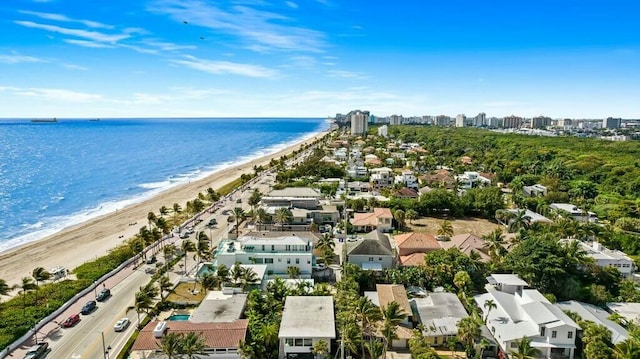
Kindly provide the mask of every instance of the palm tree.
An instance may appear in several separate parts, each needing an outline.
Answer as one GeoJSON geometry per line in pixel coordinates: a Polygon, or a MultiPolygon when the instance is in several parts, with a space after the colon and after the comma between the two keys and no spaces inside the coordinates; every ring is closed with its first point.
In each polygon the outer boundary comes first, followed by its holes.
{"type": "Polygon", "coordinates": [[[199,282],[202,288],[206,291],[214,289],[219,287],[220,283],[218,277],[210,273],[205,273],[199,278],[199,282]]]}
{"type": "Polygon", "coordinates": [[[147,292],[141,291],[135,293],[135,298],[134,307],[136,311],[138,318],[138,326],[142,325],[141,324],[140,317],[140,312],[147,311],[152,307],[153,303],[152,298],[145,293],[147,292]]]}
{"type": "Polygon", "coordinates": [[[174,203],[172,207],[173,208],[174,220],[174,225],[177,225],[177,218],[178,212],[179,214],[181,210],[181,206],[177,203],[174,203]]]}
{"type": "Polygon", "coordinates": [[[207,235],[203,232],[198,232],[197,238],[196,251],[200,263],[204,258],[204,260],[208,260],[210,256],[210,244],[209,246],[210,241],[207,235]]]}
{"type": "Polygon", "coordinates": [[[246,291],[249,285],[254,283],[259,279],[256,273],[250,268],[247,268],[242,271],[241,279],[242,287],[243,292],[246,291]]]}
{"type": "Polygon", "coordinates": [[[316,248],[322,251],[326,250],[327,249],[331,250],[333,253],[333,251],[335,247],[335,242],[333,238],[327,233],[325,233],[320,239],[317,244],[316,248]]]}
{"type": "Polygon", "coordinates": [[[640,358],[640,342],[635,338],[631,337],[614,345],[614,359],[625,359],[640,358]]]}
{"type": "Polygon", "coordinates": [[[202,336],[193,332],[190,332],[184,336],[181,341],[181,348],[180,353],[185,355],[189,359],[197,358],[196,354],[204,354],[204,350],[206,346],[206,342],[202,336]]]}
{"type": "Polygon", "coordinates": [[[164,355],[165,354],[167,357],[167,359],[177,359],[181,351],[182,343],[182,335],[174,333],[167,333],[160,341],[157,345],[164,355]]]}
{"type": "Polygon", "coordinates": [[[159,212],[161,216],[162,217],[168,214],[169,210],[169,209],[164,205],[159,208],[159,212]]]}
{"type": "Polygon", "coordinates": [[[486,311],[484,322],[486,325],[489,315],[490,311],[497,308],[497,305],[493,299],[488,299],[483,305],[483,307],[486,311]]]}
{"type": "Polygon", "coordinates": [[[232,210],[232,214],[236,224],[236,239],[239,235],[239,226],[242,221],[244,221],[246,214],[242,208],[240,207],[236,207],[232,210]]]}
{"type": "Polygon", "coordinates": [[[394,211],[393,216],[396,221],[398,224],[399,229],[401,229],[405,227],[405,223],[406,215],[404,211],[400,209],[396,209],[398,210],[394,211]]]}
{"type": "Polygon", "coordinates": [[[290,279],[296,279],[300,277],[301,272],[299,267],[295,266],[288,266],[287,269],[287,273],[290,279]]]}
{"type": "Polygon", "coordinates": [[[149,228],[152,228],[152,225],[156,223],[157,219],[156,215],[152,212],[148,212],[147,217],[149,228]]]}
{"type": "Polygon", "coordinates": [[[407,314],[403,312],[398,303],[393,301],[387,306],[382,309],[382,315],[383,319],[382,332],[384,339],[384,346],[383,357],[387,356],[385,351],[391,347],[392,340],[397,338],[396,330],[398,325],[403,321],[407,314]]]}
{"type": "Polygon", "coordinates": [[[169,278],[169,277],[163,276],[162,276],[158,278],[158,286],[160,290],[160,294],[161,302],[164,302],[165,298],[166,297],[162,294],[166,291],[169,291],[173,286],[173,282],[172,284],[169,278]]]}
{"type": "Polygon", "coordinates": [[[185,274],[187,271],[187,260],[188,254],[189,252],[193,252],[197,249],[194,243],[188,239],[186,239],[182,242],[181,247],[182,252],[183,250],[184,256],[184,268],[185,274]]]}
{"type": "Polygon", "coordinates": [[[217,266],[216,275],[221,285],[229,281],[230,273],[229,269],[226,265],[222,264],[221,264],[217,266]]]}
{"type": "Polygon", "coordinates": [[[211,202],[215,202],[219,200],[220,198],[220,194],[218,194],[215,190],[210,187],[205,191],[207,191],[207,195],[206,196],[209,200],[211,202]]]}
{"type": "Polygon", "coordinates": [[[177,249],[175,245],[171,243],[172,244],[167,244],[167,245],[163,247],[163,252],[165,260],[167,263],[172,259],[175,254],[176,253],[177,249]]]}
{"type": "Polygon", "coordinates": [[[26,309],[26,294],[30,291],[36,289],[36,285],[30,277],[23,277],[19,286],[20,290],[20,294],[22,295],[23,299],[23,316],[24,316],[26,309]]]}
{"type": "Polygon", "coordinates": [[[13,288],[9,286],[4,279],[0,279],[0,295],[4,295],[5,296],[9,294],[9,293],[12,289],[13,288]]]}
{"type": "Polygon", "coordinates": [[[265,209],[263,208],[257,208],[254,212],[254,219],[259,225],[264,224],[268,222],[269,220],[269,216],[265,209]]]}
{"type": "Polygon", "coordinates": [[[406,219],[409,220],[409,223],[412,224],[414,220],[418,218],[418,214],[415,210],[411,209],[408,209],[405,214],[406,219]]]}
{"type": "Polygon", "coordinates": [[[52,275],[46,270],[42,267],[36,267],[32,272],[32,277],[34,278],[35,282],[35,290],[36,296],[35,300],[37,304],[38,298],[39,282],[49,279],[52,275]]]}
{"type": "Polygon", "coordinates": [[[468,351],[469,353],[476,339],[480,338],[482,333],[481,332],[480,324],[472,317],[465,317],[459,322],[458,327],[458,333],[457,337],[461,342],[465,343],[467,353],[468,351]]]}
{"type": "Polygon", "coordinates": [[[517,341],[517,350],[511,352],[514,358],[519,359],[534,359],[541,354],[540,350],[531,346],[531,339],[524,336],[521,340],[517,341]]]}
{"type": "Polygon", "coordinates": [[[371,340],[364,344],[364,345],[371,359],[377,359],[381,357],[384,351],[383,345],[384,344],[376,340],[371,340]]]}
{"type": "Polygon", "coordinates": [[[254,211],[255,212],[256,207],[260,202],[262,198],[262,195],[260,191],[256,188],[252,193],[248,200],[248,203],[251,207],[253,212],[254,211]]]}
{"type": "Polygon", "coordinates": [[[491,346],[491,342],[486,338],[482,338],[479,343],[478,345],[480,349],[480,356],[478,357],[482,358],[485,350],[489,348],[491,346]]]}
{"type": "Polygon", "coordinates": [[[445,220],[441,223],[440,227],[437,232],[437,235],[444,237],[448,239],[454,235],[454,232],[453,227],[450,221],[446,220],[445,220]]]}
{"type": "Polygon", "coordinates": [[[314,343],[312,347],[312,354],[318,359],[323,359],[325,355],[329,354],[328,347],[328,343],[324,340],[321,339],[314,343]]]}
{"type": "Polygon", "coordinates": [[[494,260],[499,260],[505,254],[506,250],[504,247],[504,237],[503,232],[501,228],[498,228],[490,233],[482,237],[485,241],[483,248],[490,256],[494,260]]]}
{"type": "Polygon", "coordinates": [[[277,210],[276,211],[274,217],[275,222],[280,224],[281,228],[281,230],[284,226],[284,224],[290,223],[293,219],[293,215],[291,211],[287,208],[282,207],[277,210]]]}
{"type": "Polygon", "coordinates": [[[361,335],[362,351],[362,357],[365,357],[364,336],[367,334],[371,334],[370,332],[372,329],[374,324],[380,320],[382,316],[379,308],[373,304],[371,300],[367,297],[359,297],[356,303],[355,302],[354,312],[360,328],[362,329],[361,335]]]}

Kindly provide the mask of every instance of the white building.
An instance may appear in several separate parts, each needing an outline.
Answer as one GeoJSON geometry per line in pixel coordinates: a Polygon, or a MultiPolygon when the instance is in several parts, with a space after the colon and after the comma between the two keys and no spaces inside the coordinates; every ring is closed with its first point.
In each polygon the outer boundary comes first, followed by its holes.
{"type": "Polygon", "coordinates": [[[312,349],[313,345],[321,340],[326,341],[328,351],[331,352],[331,340],[336,338],[335,331],[335,322],[333,300],[333,296],[288,296],[285,302],[278,336],[280,344],[279,355],[279,359],[300,358],[313,358],[312,349]]]}
{"type": "Polygon", "coordinates": [[[594,212],[583,211],[583,210],[571,204],[567,203],[551,203],[549,208],[557,212],[562,212],[568,215],[577,221],[584,222],[588,222],[597,223],[598,219],[594,212]]]}
{"type": "Polygon", "coordinates": [[[455,123],[455,127],[465,127],[466,117],[464,114],[459,114],[456,116],[455,123]]]}
{"type": "Polygon", "coordinates": [[[369,116],[369,112],[363,112],[359,110],[352,112],[350,117],[351,119],[351,135],[363,135],[367,133],[368,128],[369,116]]]}
{"type": "Polygon", "coordinates": [[[394,181],[393,170],[387,167],[382,167],[378,168],[374,168],[370,170],[371,175],[370,180],[374,188],[379,189],[388,187],[392,185],[394,181]]]}
{"type": "MultiPolygon", "coordinates": [[[[594,260],[597,266],[605,268],[608,267],[614,267],[619,270],[623,278],[631,278],[635,270],[634,261],[624,253],[618,250],[611,250],[603,246],[597,242],[579,242],[580,247],[586,254],[586,255],[594,260]]],[[[571,241],[576,241],[576,239],[562,239],[560,243],[567,243],[571,241]]]]}
{"type": "Polygon", "coordinates": [[[481,186],[487,186],[491,185],[491,179],[484,177],[480,173],[471,171],[466,171],[460,175],[456,175],[455,178],[458,182],[459,188],[464,189],[469,189],[481,186]]]}
{"type": "Polygon", "coordinates": [[[287,267],[294,266],[300,268],[301,278],[310,278],[312,272],[313,260],[313,240],[310,238],[302,238],[292,233],[292,234],[274,238],[247,236],[242,236],[235,240],[222,240],[214,251],[215,260],[213,264],[216,267],[223,264],[229,268],[233,267],[238,261],[241,264],[263,264],[267,265],[267,276],[272,276],[277,275],[287,277],[287,267]]]}
{"type": "Polygon", "coordinates": [[[358,178],[367,177],[368,173],[368,169],[364,166],[360,166],[354,165],[347,168],[347,173],[350,179],[351,178],[358,178]]]}
{"type": "Polygon", "coordinates": [[[629,337],[627,331],[620,325],[609,319],[610,313],[603,309],[594,305],[580,302],[571,300],[573,301],[558,302],[555,305],[564,311],[570,311],[576,313],[584,320],[594,322],[595,324],[605,326],[611,333],[611,343],[616,344],[625,341],[629,337]]]}
{"type": "Polygon", "coordinates": [[[394,183],[399,184],[401,184],[408,188],[411,188],[418,189],[419,187],[417,178],[414,175],[412,171],[404,171],[399,175],[395,176],[394,183]]]}
{"type": "Polygon", "coordinates": [[[384,125],[378,128],[378,136],[384,137],[387,138],[388,136],[388,126],[386,125],[384,125]]]}
{"type": "Polygon", "coordinates": [[[487,293],[474,296],[474,300],[483,312],[483,317],[487,317],[487,326],[496,340],[502,352],[508,355],[517,348],[518,343],[524,336],[531,340],[531,346],[540,350],[545,358],[554,358],[563,357],[569,359],[573,359],[576,347],[575,342],[580,327],[560,309],[552,304],[538,291],[534,289],[524,289],[528,284],[516,275],[510,274],[493,274],[487,278],[489,283],[486,287],[487,293]],[[489,309],[484,306],[489,299],[493,301],[497,307],[489,309]]]}
{"type": "Polygon", "coordinates": [[[305,187],[290,187],[279,190],[273,190],[261,199],[261,205],[267,207],[293,207],[309,209],[313,209],[319,207],[319,201],[322,197],[322,194],[316,189],[305,187]]]}

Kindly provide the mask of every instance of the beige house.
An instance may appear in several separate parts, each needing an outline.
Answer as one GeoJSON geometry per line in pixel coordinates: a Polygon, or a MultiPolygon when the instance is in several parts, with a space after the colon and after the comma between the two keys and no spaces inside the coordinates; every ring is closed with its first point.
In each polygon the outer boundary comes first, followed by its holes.
{"type": "Polygon", "coordinates": [[[469,257],[474,252],[480,256],[480,261],[484,262],[488,262],[490,260],[490,256],[485,253],[484,244],[485,246],[486,241],[480,237],[470,233],[461,234],[451,237],[449,241],[440,241],[438,242],[443,249],[456,248],[469,257]]]}
{"type": "Polygon", "coordinates": [[[356,232],[370,232],[376,229],[382,232],[390,232],[393,228],[393,216],[389,208],[374,208],[374,212],[362,213],[355,213],[351,222],[356,232]]]}

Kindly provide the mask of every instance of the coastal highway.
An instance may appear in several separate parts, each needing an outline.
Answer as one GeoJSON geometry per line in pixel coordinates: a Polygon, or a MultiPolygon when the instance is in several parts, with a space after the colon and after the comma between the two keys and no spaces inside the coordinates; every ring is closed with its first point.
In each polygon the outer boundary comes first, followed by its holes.
{"type": "MultiPolygon", "coordinates": [[[[126,313],[127,308],[134,305],[134,294],[140,287],[148,283],[150,275],[144,273],[144,266],[142,266],[112,288],[112,296],[103,302],[98,302],[97,309],[89,315],[81,315],[81,321],[71,328],[61,328],[55,333],[49,336],[48,340],[52,349],[47,358],[76,359],[90,358],[95,359],[104,358],[102,335],[104,335],[105,348],[111,347],[108,357],[115,357],[133,332],[137,322],[137,314],[134,309],[126,313]],[[113,330],[114,324],[122,317],[128,317],[132,322],[125,331],[118,333],[113,330]]],[[[88,299],[75,304],[71,313],[78,313],[85,302],[92,299],[88,299]]],[[[88,294],[92,297],[93,293],[88,294]]]]}

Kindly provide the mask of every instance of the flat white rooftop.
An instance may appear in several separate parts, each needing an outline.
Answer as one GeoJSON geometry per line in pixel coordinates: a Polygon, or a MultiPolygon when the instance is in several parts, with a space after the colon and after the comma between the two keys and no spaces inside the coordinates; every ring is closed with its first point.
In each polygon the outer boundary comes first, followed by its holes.
{"type": "Polygon", "coordinates": [[[333,300],[333,296],[287,296],[285,303],[278,338],[335,338],[335,322],[333,300]]]}

